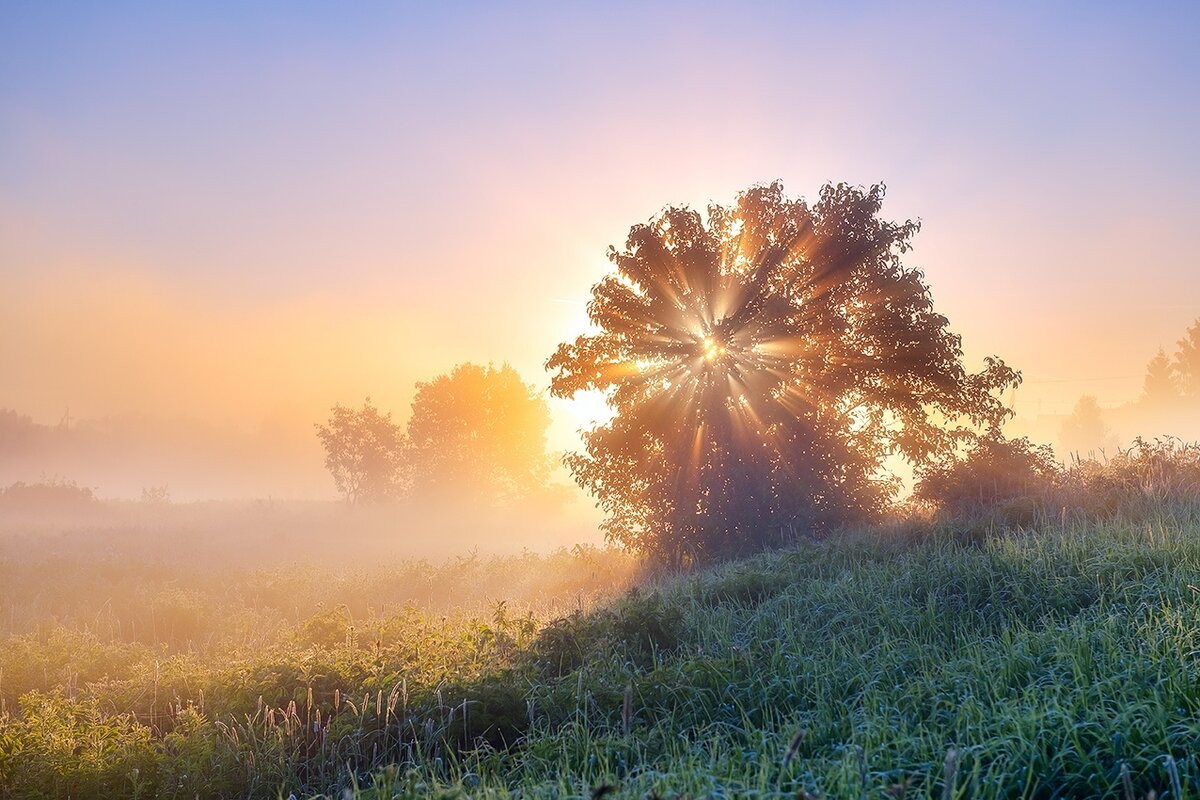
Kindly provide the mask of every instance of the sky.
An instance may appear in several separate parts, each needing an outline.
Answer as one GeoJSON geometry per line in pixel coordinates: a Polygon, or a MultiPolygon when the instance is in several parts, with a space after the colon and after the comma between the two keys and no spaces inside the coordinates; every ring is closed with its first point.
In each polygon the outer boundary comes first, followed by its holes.
{"type": "MultiPolygon", "coordinates": [[[[995,353],[1022,371],[1026,381],[1013,399],[1020,414],[1065,413],[1086,392],[1111,405],[1136,398],[1146,364],[1160,346],[1170,349],[1200,312],[1200,260],[1190,242],[1200,211],[1200,48],[1200,7],[1193,3],[395,3],[17,3],[0,0],[0,404],[50,424],[62,418],[144,414],[254,428],[272,420],[306,435],[334,402],[355,403],[367,396],[404,418],[414,386],[462,362],[510,362],[538,388],[549,384],[542,365],[558,343],[583,331],[589,287],[606,272],[605,249],[666,205],[730,202],[739,189],[779,178],[790,194],[814,198],[825,181],[888,185],[883,216],[923,222],[907,264],[920,267],[971,360],[995,353]]],[[[586,405],[556,402],[553,442],[569,448],[586,405]]]]}

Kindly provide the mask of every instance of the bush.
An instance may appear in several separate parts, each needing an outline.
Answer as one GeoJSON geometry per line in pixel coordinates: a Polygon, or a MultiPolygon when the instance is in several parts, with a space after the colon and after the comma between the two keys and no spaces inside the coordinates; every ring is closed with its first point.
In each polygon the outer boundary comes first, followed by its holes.
{"type": "Polygon", "coordinates": [[[1122,518],[1135,520],[1182,505],[1200,504],[1200,443],[1185,443],[1173,436],[1149,441],[1138,437],[1130,448],[1120,450],[1110,459],[1075,459],[1067,469],[1058,464],[1047,446],[1034,446],[1026,439],[1007,440],[998,437],[982,438],[965,455],[924,471],[913,495],[916,501],[943,519],[951,519],[968,531],[985,531],[997,524],[1007,527],[1030,527],[1049,514],[1067,513],[1086,519],[1122,518]]]}
{"type": "Polygon", "coordinates": [[[942,517],[976,518],[982,516],[994,516],[1011,525],[1030,525],[1047,505],[1051,494],[1061,481],[1062,470],[1049,446],[1032,444],[1028,438],[1007,439],[998,435],[979,438],[964,456],[946,461],[926,469],[921,475],[913,493],[918,501],[934,509],[942,517]]]}
{"type": "Polygon", "coordinates": [[[470,750],[482,742],[496,749],[511,747],[528,729],[530,715],[527,700],[527,685],[516,671],[508,670],[484,676],[472,684],[450,687],[446,695],[456,712],[447,726],[447,736],[461,750],[470,750]]]}
{"type": "Polygon", "coordinates": [[[553,621],[545,627],[532,643],[531,651],[534,661],[543,672],[556,676],[565,675],[580,666],[590,654],[608,647],[631,663],[640,666],[648,666],[655,653],[673,650],[678,647],[682,621],[681,612],[675,606],[667,604],[657,592],[643,594],[635,588],[611,608],[588,615],[578,612],[553,621]]]}
{"type": "Polygon", "coordinates": [[[34,691],[21,697],[19,718],[0,727],[0,782],[5,788],[5,796],[15,798],[153,796],[157,777],[159,754],[149,728],[139,724],[128,714],[104,715],[97,700],[70,699],[59,694],[34,691]]]}
{"type": "Polygon", "coordinates": [[[4,489],[0,489],[0,509],[21,512],[59,511],[78,511],[94,507],[98,502],[91,488],[78,486],[75,482],[59,478],[29,484],[17,482],[4,489]]]}
{"type": "Polygon", "coordinates": [[[780,571],[764,569],[754,561],[750,564],[734,568],[718,574],[712,579],[698,582],[696,586],[696,599],[706,607],[717,607],[723,605],[732,605],[744,608],[752,608],[769,598],[783,591],[798,580],[797,574],[789,570],[780,571]]]}

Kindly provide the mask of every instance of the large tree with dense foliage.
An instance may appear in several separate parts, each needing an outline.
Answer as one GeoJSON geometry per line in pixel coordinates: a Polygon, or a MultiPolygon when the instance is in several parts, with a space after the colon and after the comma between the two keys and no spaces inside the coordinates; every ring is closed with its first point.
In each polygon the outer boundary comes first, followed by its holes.
{"type": "Polygon", "coordinates": [[[782,537],[879,516],[897,486],[882,468],[893,453],[919,465],[949,452],[979,429],[995,431],[1009,413],[996,395],[1019,382],[1019,375],[994,357],[976,374],[964,368],[960,340],[935,310],[922,273],[901,263],[919,224],[880,219],[884,187],[824,186],[816,204],[787,198],[777,183],[746,190],[729,206],[711,205],[705,214],[674,206],[631,230],[623,250],[608,250],[615,270],[594,286],[587,314],[597,331],[560,345],[548,362],[554,395],[565,397],[589,388],[606,392],[615,417],[585,434],[585,451],[567,457],[574,475],[607,512],[606,533],[616,542],[675,562],[708,558],[757,547],[782,537]]]}

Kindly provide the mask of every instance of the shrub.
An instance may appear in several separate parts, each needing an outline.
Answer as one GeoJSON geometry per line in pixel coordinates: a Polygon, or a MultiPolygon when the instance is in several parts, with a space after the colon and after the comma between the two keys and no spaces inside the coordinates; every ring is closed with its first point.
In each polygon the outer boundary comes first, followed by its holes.
{"type": "Polygon", "coordinates": [[[657,592],[643,594],[635,588],[611,608],[588,615],[577,612],[549,623],[534,640],[531,647],[534,661],[544,673],[557,676],[565,675],[580,666],[590,654],[609,647],[627,660],[639,666],[648,666],[655,653],[673,650],[678,647],[683,615],[676,606],[667,604],[657,592]]]}
{"type": "Polygon", "coordinates": [[[797,575],[751,567],[741,567],[724,572],[715,579],[697,584],[697,599],[706,606],[713,607],[729,604],[747,608],[756,606],[768,598],[782,591],[797,580],[797,575]]]}
{"type": "Polygon", "coordinates": [[[507,670],[485,676],[475,683],[450,688],[446,695],[456,712],[448,726],[447,735],[462,750],[470,749],[483,742],[499,750],[513,745],[528,730],[529,718],[525,684],[518,673],[507,670]]]}
{"type": "Polygon", "coordinates": [[[21,697],[19,718],[6,724],[0,744],[0,782],[6,789],[5,796],[13,798],[154,796],[159,755],[149,728],[139,724],[128,714],[104,715],[95,699],[70,699],[59,694],[34,691],[21,697]]]}
{"type": "Polygon", "coordinates": [[[941,462],[923,471],[914,491],[915,499],[934,509],[942,517],[978,517],[984,515],[997,516],[1009,524],[1030,525],[1047,504],[1051,493],[1061,480],[1062,470],[1049,446],[1032,444],[1028,438],[1008,439],[995,435],[982,437],[962,456],[941,462]]]}
{"type": "Polygon", "coordinates": [[[1047,514],[1067,513],[1087,519],[1119,517],[1137,519],[1178,506],[1200,503],[1200,443],[1186,443],[1172,436],[1150,441],[1137,437],[1133,445],[1108,459],[1074,459],[1069,467],[1060,467],[1047,446],[1034,446],[1026,439],[1007,440],[993,437],[980,439],[965,455],[924,471],[913,495],[918,503],[970,531],[985,531],[997,524],[1009,527],[1030,527],[1047,514]]]}
{"type": "Polygon", "coordinates": [[[96,505],[98,501],[91,488],[78,486],[75,482],[59,478],[55,478],[30,484],[17,482],[0,491],[0,509],[22,512],[57,511],[72,511],[85,510],[96,505]]]}

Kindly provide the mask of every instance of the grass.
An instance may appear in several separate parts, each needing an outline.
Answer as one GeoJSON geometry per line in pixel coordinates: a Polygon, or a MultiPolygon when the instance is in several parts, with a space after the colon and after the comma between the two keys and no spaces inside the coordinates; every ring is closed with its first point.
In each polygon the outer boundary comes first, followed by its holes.
{"type": "MultiPolygon", "coordinates": [[[[1097,522],[1044,519],[1033,529],[990,529],[954,524],[873,531],[805,544],[692,575],[649,581],[615,598],[631,573],[610,554],[589,551],[495,568],[519,586],[531,575],[558,574],[560,604],[494,597],[451,615],[438,600],[371,613],[363,582],[312,579],[306,612],[282,612],[293,596],[272,607],[252,588],[254,572],[228,576],[221,595],[171,579],[147,589],[149,601],[164,596],[192,609],[191,639],[146,640],[60,604],[60,622],[34,624],[37,593],[0,590],[26,628],[11,632],[0,657],[0,797],[221,797],[356,796],[369,800],[398,797],[821,797],[887,798],[1200,796],[1200,514],[1194,506],[1161,504],[1143,518],[1097,522]],[[358,612],[338,610],[338,592],[347,594],[358,612]],[[570,588],[583,582],[593,594],[586,604],[570,588]]],[[[486,562],[433,568],[443,589],[493,569],[486,562]]]]}

